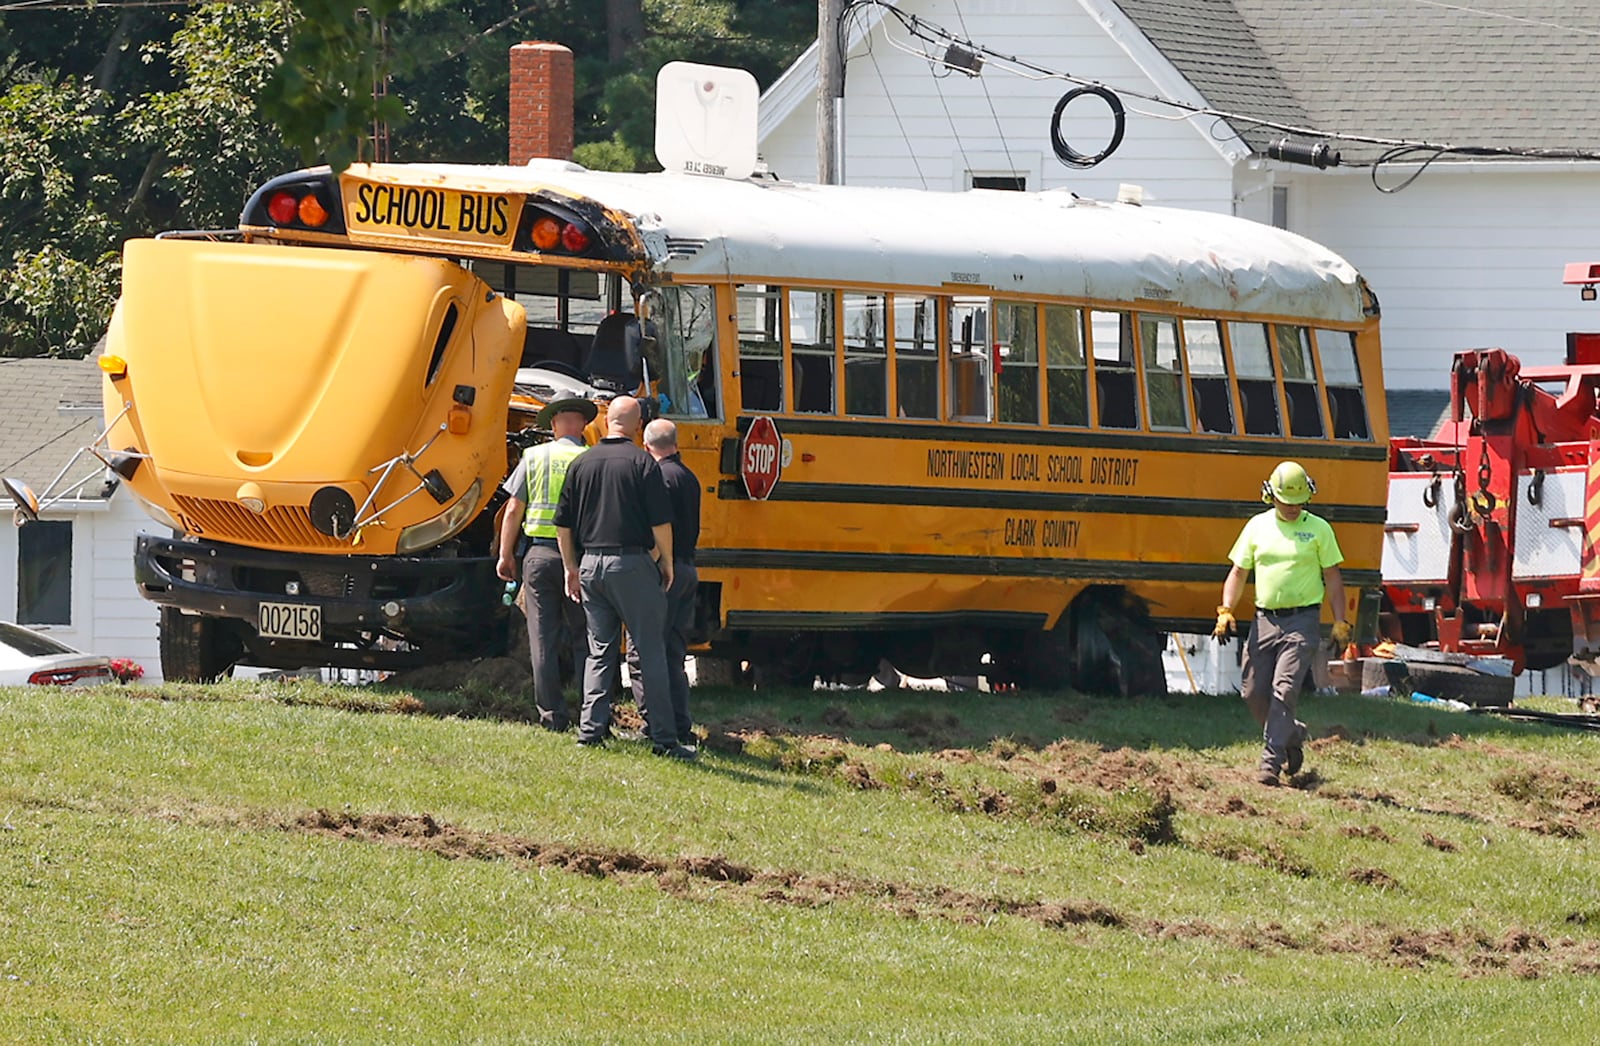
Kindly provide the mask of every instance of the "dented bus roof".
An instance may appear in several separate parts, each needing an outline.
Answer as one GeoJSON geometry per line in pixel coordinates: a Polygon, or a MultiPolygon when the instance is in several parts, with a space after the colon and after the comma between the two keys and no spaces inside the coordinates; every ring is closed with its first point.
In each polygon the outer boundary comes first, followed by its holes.
{"type": "Polygon", "coordinates": [[[346,173],[377,181],[499,192],[547,192],[592,202],[631,221],[642,239],[648,269],[680,278],[804,279],[885,287],[911,287],[1164,304],[1211,313],[1250,313],[1358,325],[1377,308],[1355,268],[1332,251],[1306,238],[1249,220],[1209,212],[1082,200],[1063,190],[1030,193],[990,190],[947,192],[881,187],[812,185],[759,178],[732,180],[665,172],[644,174],[591,171],[563,160],[535,160],[524,166],[433,164],[356,165],[346,173]]]}

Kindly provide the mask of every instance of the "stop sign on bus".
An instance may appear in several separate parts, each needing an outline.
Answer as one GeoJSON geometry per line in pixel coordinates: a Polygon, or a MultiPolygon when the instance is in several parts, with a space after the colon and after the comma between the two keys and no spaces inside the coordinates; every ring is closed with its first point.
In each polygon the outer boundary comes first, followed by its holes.
{"type": "Polygon", "coordinates": [[[740,472],[747,494],[753,500],[765,500],[770,495],[780,476],[782,466],[781,455],[782,442],[775,424],[770,417],[758,416],[752,422],[741,443],[740,472]]]}

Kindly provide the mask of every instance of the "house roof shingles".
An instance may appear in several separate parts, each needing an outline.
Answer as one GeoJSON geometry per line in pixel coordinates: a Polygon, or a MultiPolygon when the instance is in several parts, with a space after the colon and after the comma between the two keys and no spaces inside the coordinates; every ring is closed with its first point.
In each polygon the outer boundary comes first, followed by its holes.
{"type": "MultiPolygon", "coordinates": [[[[1475,0],[1469,5],[1420,0],[1153,0],[1114,1],[1216,109],[1325,131],[1457,145],[1541,149],[1595,150],[1593,63],[1600,54],[1600,4],[1553,4],[1536,0],[1475,0]]],[[[1256,152],[1284,133],[1241,121],[1235,125],[1256,152]]],[[[1383,148],[1339,143],[1346,159],[1373,159],[1383,148]]]]}
{"type": "MultiPolygon", "coordinates": [[[[95,360],[0,359],[0,435],[0,475],[24,479],[41,498],[49,484],[80,448],[87,446],[102,429],[101,374],[95,360]]],[[[57,492],[82,479],[100,474],[105,466],[92,456],[85,455],[58,486],[57,492]]],[[[76,494],[79,499],[90,500],[102,497],[101,484],[90,481],[76,494]]],[[[0,500],[10,500],[0,493],[0,500]]]]}

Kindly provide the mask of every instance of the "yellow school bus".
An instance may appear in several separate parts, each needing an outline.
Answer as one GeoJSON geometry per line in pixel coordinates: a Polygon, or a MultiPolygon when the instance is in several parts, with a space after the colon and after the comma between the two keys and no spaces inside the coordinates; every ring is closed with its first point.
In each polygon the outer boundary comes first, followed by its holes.
{"type": "Polygon", "coordinates": [[[1209,631],[1231,543],[1279,459],[1302,461],[1341,540],[1352,609],[1379,586],[1387,439],[1376,300],[1349,263],[1299,236],[1228,216],[1081,199],[1067,192],[949,192],[794,184],[773,178],[608,173],[543,159],[524,166],[368,165],[287,173],[256,191],[233,234],[179,234],[127,245],[124,286],[104,356],[108,446],[137,462],[129,486],[175,534],[140,541],[136,569],[143,594],[164,606],[164,672],[205,678],[240,657],[259,664],[394,667],[488,651],[505,636],[491,554],[499,482],[530,432],[531,413],[553,397],[635,395],[678,424],[683,459],[703,483],[699,627],[707,656],[751,663],[779,681],[873,669],[884,656],[911,674],[970,672],[1032,684],[1159,690],[1162,631],[1209,631]]]}

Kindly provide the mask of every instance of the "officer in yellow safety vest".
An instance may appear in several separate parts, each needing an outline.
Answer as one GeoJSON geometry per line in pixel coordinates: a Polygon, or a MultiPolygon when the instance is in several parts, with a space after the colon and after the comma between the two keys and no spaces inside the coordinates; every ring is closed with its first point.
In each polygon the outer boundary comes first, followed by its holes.
{"type": "Polygon", "coordinates": [[[1252,568],[1255,572],[1257,614],[1246,645],[1241,682],[1242,695],[1263,732],[1264,746],[1256,779],[1263,785],[1278,785],[1280,771],[1296,774],[1302,766],[1307,727],[1295,718],[1296,702],[1318,645],[1321,605],[1327,597],[1336,617],[1331,636],[1340,649],[1351,641],[1351,629],[1346,619],[1345,592],[1339,565],[1344,558],[1329,523],[1305,509],[1316,487],[1300,464],[1287,460],[1279,464],[1262,486],[1262,500],[1273,507],[1248,519],[1228,556],[1232,565],[1224,584],[1213,637],[1225,643],[1236,628],[1233,613],[1252,568]]]}
{"type": "Polygon", "coordinates": [[[565,731],[571,723],[561,686],[560,653],[564,642],[572,654],[574,671],[580,674],[587,656],[586,626],[581,606],[566,597],[563,565],[553,518],[571,461],[588,449],[583,436],[584,428],[597,416],[597,405],[582,398],[568,398],[547,404],[536,417],[536,427],[552,431],[553,440],[527,449],[503,486],[510,498],[502,518],[497,575],[505,581],[518,580],[515,552],[520,528],[528,544],[521,567],[535,698],[541,726],[556,731],[565,731]]]}

